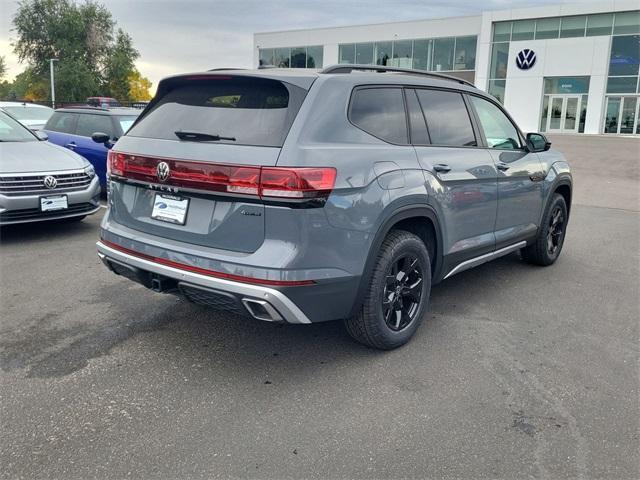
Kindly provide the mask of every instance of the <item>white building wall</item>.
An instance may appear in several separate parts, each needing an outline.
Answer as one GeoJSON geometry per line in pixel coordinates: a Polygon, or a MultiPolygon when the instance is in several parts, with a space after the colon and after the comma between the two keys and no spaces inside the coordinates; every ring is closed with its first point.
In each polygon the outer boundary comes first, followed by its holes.
{"type": "Polygon", "coordinates": [[[255,66],[259,66],[258,48],[268,48],[324,45],[324,67],[338,63],[338,44],[410,39],[476,35],[480,33],[480,16],[465,17],[422,20],[342,27],[260,33],[254,34],[254,50],[253,61],[255,66]]]}
{"type": "MultiPolygon", "coordinates": [[[[603,0],[598,2],[565,3],[557,5],[483,12],[481,16],[421,20],[380,24],[261,33],[254,34],[254,66],[259,65],[258,48],[268,48],[324,45],[324,66],[338,64],[338,44],[473,35],[478,35],[476,58],[475,85],[486,91],[488,84],[490,62],[492,27],[494,22],[503,21],[638,10],[638,0],[603,0]]],[[[585,133],[601,133],[611,36],[603,36],[511,42],[506,82],[505,105],[522,128],[527,131],[538,131],[543,95],[543,77],[564,76],[590,76],[590,84],[585,133]],[[520,71],[515,64],[515,55],[524,48],[534,49],[537,56],[537,65],[528,71],[520,71]]]]}
{"type": "Polygon", "coordinates": [[[561,77],[590,76],[589,98],[587,106],[587,116],[584,133],[599,133],[599,120],[602,114],[607,72],[610,37],[606,36],[558,39],[517,41],[510,43],[505,99],[505,106],[524,131],[535,131],[539,130],[543,93],[543,77],[561,77]],[[518,52],[526,48],[531,49],[536,53],[536,64],[528,70],[521,70],[517,68],[515,60],[518,52]]]}

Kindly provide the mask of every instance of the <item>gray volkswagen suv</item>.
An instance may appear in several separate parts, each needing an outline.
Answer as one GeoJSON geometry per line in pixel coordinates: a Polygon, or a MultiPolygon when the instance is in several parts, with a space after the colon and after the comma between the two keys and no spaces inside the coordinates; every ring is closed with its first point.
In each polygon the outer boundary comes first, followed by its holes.
{"type": "Polygon", "coordinates": [[[226,70],[174,76],[161,81],[154,99],[109,154],[109,208],[101,226],[98,254],[109,269],[159,292],[177,293],[197,303],[263,320],[303,324],[342,319],[353,338],[374,348],[391,349],[406,343],[416,331],[428,307],[431,286],[454,274],[518,250],[525,260],[542,266],[554,263],[562,250],[571,205],[572,179],[567,162],[540,133],[523,134],[497,101],[463,80],[430,72],[355,65],[338,65],[316,73],[273,69],[256,71],[226,70]]]}

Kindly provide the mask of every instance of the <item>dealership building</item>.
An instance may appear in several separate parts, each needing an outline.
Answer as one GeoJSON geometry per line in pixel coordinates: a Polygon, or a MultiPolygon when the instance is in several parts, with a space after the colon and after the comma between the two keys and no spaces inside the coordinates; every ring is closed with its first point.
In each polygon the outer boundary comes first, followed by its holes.
{"type": "Polygon", "coordinates": [[[436,71],[466,79],[495,96],[504,105],[525,131],[541,131],[553,133],[640,135],[640,13],[637,2],[624,0],[492,11],[473,16],[408,21],[379,24],[260,33],[254,35],[254,64],[284,68],[303,68],[318,69],[340,63],[368,64],[436,71]]]}

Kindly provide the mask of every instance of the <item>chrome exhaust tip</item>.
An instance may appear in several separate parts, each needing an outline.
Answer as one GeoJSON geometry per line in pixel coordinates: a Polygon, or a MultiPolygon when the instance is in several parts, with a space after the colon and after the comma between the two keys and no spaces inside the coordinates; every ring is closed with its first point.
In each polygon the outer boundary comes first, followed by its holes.
{"type": "Polygon", "coordinates": [[[254,318],[264,321],[277,322],[285,321],[283,318],[271,304],[266,301],[247,298],[243,298],[241,301],[245,307],[254,318]]]}

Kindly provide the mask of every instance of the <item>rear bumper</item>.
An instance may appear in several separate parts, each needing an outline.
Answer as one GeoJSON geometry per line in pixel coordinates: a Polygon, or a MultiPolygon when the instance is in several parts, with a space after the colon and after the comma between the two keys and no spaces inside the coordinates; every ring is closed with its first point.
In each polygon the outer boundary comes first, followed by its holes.
{"type": "MultiPolygon", "coordinates": [[[[115,273],[125,276],[155,290],[182,294],[193,301],[233,311],[235,313],[246,313],[260,320],[275,321],[285,321],[289,323],[307,324],[312,322],[299,307],[281,291],[269,287],[244,283],[200,274],[164,265],[114,249],[102,242],[97,242],[98,255],[105,265],[115,273]]],[[[312,285],[298,288],[314,288],[312,285]]]]}

